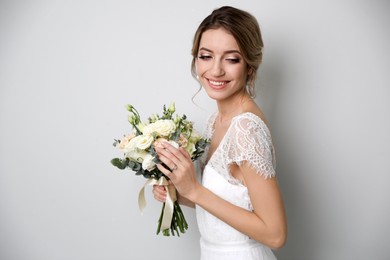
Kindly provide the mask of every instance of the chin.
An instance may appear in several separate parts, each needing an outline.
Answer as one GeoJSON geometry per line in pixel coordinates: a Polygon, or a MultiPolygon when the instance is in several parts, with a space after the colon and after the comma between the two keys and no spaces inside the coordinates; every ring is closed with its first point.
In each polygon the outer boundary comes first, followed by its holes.
{"type": "Polygon", "coordinates": [[[240,96],[241,91],[234,91],[227,89],[217,91],[212,89],[205,89],[206,92],[209,97],[210,98],[216,101],[220,101],[234,98],[236,96],[240,96]]]}
{"type": "Polygon", "coordinates": [[[208,97],[216,101],[221,101],[226,99],[230,96],[223,93],[209,93],[208,91],[207,95],[210,96],[208,97]]]}

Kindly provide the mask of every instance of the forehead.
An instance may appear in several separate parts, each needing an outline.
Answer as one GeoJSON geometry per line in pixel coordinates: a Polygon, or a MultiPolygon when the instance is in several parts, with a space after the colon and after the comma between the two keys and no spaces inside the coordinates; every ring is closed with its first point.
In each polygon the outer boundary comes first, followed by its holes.
{"type": "Polygon", "coordinates": [[[204,47],[213,51],[229,51],[234,50],[239,51],[239,47],[234,37],[230,32],[223,28],[220,28],[216,29],[210,29],[203,32],[200,42],[200,48],[204,47]]]}

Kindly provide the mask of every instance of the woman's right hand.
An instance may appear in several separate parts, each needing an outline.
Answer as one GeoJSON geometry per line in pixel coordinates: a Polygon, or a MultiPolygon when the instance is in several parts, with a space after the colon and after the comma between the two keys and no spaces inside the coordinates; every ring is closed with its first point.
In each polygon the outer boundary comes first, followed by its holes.
{"type": "Polygon", "coordinates": [[[167,193],[165,186],[161,185],[153,185],[152,194],[153,192],[154,198],[158,201],[159,201],[163,203],[166,201],[167,193]]]}

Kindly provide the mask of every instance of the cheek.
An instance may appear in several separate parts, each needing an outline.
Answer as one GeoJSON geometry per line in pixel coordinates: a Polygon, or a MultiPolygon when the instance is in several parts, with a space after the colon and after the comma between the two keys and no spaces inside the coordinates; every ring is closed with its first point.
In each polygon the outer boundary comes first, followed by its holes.
{"type": "Polygon", "coordinates": [[[204,74],[205,71],[207,71],[207,67],[205,63],[199,62],[197,62],[196,65],[196,70],[198,75],[201,76],[203,74],[204,74]]]}
{"type": "Polygon", "coordinates": [[[245,69],[238,69],[240,70],[235,70],[234,72],[232,71],[231,73],[234,73],[234,77],[238,79],[240,79],[240,81],[244,81],[245,82],[248,76],[248,71],[245,69]]]}
{"type": "Polygon", "coordinates": [[[211,60],[207,60],[207,61],[201,59],[197,59],[195,65],[197,69],[197,74],[200,76],[204,75],[207,72],[211,70],[213,66],[213,62],[211,60]]]}

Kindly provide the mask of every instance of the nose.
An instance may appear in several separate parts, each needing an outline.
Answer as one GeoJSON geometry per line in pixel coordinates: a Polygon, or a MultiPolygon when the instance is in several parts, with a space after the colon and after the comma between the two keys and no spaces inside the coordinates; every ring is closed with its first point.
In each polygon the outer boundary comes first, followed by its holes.
{"type": "Polygon", "coordinates": [[[216,62],[215,60],[211,69],[211,75],[215,77],[219,77],[224,75],[224,70],[223,66],[221,62],[216,60],[216,62]]]}

